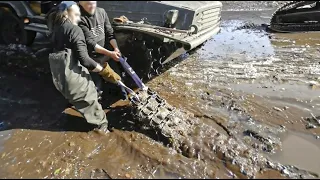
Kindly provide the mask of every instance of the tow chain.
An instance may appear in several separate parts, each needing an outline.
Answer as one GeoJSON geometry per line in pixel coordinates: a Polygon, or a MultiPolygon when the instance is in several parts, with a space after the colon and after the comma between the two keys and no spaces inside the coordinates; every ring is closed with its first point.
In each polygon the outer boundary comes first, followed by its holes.
{"type": "Polygon", "coordinates": [[[132,115],[141,125],[141,129],[150,129],[154,130],[159,133],[167,139],[172,147],[177,150],[180,151],[182,145],[185,140],[190,134],[195,126],[193,115],[187,113],[175,108],[170,105],[155,92],[149,89],[146,91],[140,91],[136,93],[139,97],[140,101],[136,101],[135,99],[131,99],[132,105],[132,115]]]}

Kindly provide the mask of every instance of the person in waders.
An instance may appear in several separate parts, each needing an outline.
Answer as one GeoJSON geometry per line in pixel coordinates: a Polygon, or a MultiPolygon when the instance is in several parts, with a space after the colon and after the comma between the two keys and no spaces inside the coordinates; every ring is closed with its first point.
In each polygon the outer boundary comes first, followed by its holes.
{"type": "MultiPolygon", "coordinates": [[[[104,9],[97,7],[97,1],[79,1],[81,16],[81,20],[79,23],[79,27],[83,30],[88,48],[89,56],[97,62],[101,64],[108,62],[111,67],[118,73],[121,73],[118,62],[121,55],[120,51],[118,47],[113,28],[112,27],[107,14],[104,9]],[[113,59],[114,61],[110,60],[113,59]]],[[[101,77],[96,75],[97,74],[92,74],[93,81],[95,83],[100,96],[104,92],[101,90],[102,82],[103,82],[101,77]]],[[[120,87],[110,87],[109,85],[109,90],[116,89],[120,87]]]]}
{"type": "Polygon", "coordinates": [[[48,27],[51,33],[51,39],[53,47],[53,52],[49,56],[49,62],[54,85],[71,104],[81,113],[88,123],[96,125],[100,131],[107,133],[108,131],[108,123],[105,112],[103,110],[101,105],[98,101],[98,94],[94,83],[91,78],[89,71],[97,73],[107,81],[115,84],[121,80],[120,76],[112,70],[108,64],[101,65],[89,57],[86,43],[84,35],[78,24],[81,15],[79,7],[74,1],[63,1],[49,12],[47,17],[48,27]]]}

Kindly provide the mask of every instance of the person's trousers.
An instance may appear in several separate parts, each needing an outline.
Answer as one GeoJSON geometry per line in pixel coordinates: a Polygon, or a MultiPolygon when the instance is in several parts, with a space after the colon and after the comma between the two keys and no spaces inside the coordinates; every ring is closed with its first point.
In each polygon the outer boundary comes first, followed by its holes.
{"type": "Polygon", "coordinates": [[[63,96],[83,115],[87,122],[91,124],[100,125],[108,122],[106,116],[105,112],[103,110],[101,105],[98,101],[98,97],[95,85],[87,68],[81,65],[79,61],[73,58],[72,57],[72,53],[70,49],[65,50],[54,53],[49,54],[49,59],[50,67],[54,84],[58,91],[60,91],[63,96]]]}

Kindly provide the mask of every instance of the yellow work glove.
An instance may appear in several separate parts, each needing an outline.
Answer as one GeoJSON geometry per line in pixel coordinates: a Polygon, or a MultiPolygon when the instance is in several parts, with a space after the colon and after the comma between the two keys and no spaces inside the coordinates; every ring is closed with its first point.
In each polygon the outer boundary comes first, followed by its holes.
{"type": "Polygon", "coordinates": [[[99,71],[99,75],[101,75],[105,81],[110,82],[116,84],[118,83],[116,82],[121,80],[121,77],[115,72],[114,71],[109,65],[109,64],[106,63],[104,66],[104,68],[100,73],[99,71]]]}
{"type": "Polygon", "coordinates": [[[128,22],[130,20],[128,18],[122,15],[123,16],[118,17],[113,19],[113,22],[120,24],[124,24],[128,22]]]}

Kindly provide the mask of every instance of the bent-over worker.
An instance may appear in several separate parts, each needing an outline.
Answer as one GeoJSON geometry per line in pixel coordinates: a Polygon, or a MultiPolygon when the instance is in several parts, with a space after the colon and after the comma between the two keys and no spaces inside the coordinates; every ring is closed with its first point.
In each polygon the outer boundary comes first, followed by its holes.
{"type": "Polygon", "coordinates": [[[109,132],[108,127],[108,123],[106,115],[98,101],[98,97],[96,89],[90,75],[89,71],[94,72],[102,76],[105,80],[113,83],[117,83],[117,81],[121,80],[120,76],[112,70],[107,63],[104,67],[89,57],[86,43],[84,35],[78,24],[80,20],[80,10],[78,5],[72,1],[63,1],[50,12],[47,17],[49,30],[52,34],[53,53],[49,54],[49,61],[54,85],[71,104],[83,115],[87,122],[98,126],[98,129],[106,133],[109,132]]]}

